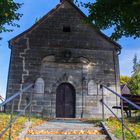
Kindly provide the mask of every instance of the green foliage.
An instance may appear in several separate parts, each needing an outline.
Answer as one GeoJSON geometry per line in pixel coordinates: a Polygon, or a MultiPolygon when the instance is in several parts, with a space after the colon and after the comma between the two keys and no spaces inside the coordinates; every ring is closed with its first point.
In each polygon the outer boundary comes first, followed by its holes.
{"type": "Polygon", "coordinates": [[[120,81],[121,85],[124,85],[129,83],[131,79],[130,77],[126,76],[120,76],[120,81]]]}
{"type": "Polygon", "coordinates": [[[135,54],[133,61],[133,75],[130,77],[126,76],[122,76],[120,77],[120,81],[121,85],[127,84],[132,94],[140,95],[140,62],[138,62],[137,57],[135,54]]]}
{"type": "Polygon", "coordinates": [[[140,68],[140,62],[138,62],[137,57],[137,55],[135,55],[133,59],[133,71],[135,75],[137,74],[140,68]]]}
{"type": "Polygon", "coordinates": [[[138,74],[136,75],[134,75],[131,79],[129,83],[129,87],[132,94],[137,94],[138,95],[139,94],[140,96],[140,75],[138,74]]]}
{"type": "Polygon", "coordinates": [[[133,59],[133,71],[137,70],[136,69],[137,63],[137,55],[135,55],[133,59]]]}
{"type": "Polygon", "coordinates": [[[120,81],[121,85],[127,84],[132,94],[140,95],[140,74],[136,74],[131,77],[126,76],[122,76],[120,77],[120,81]]]}
{"type": "Polygon", "coordinates": [[[140,0],[96,0],[95,2],[91,3],[85,3],[84,6],[89,9],[89,17],[88,15],[89,20],[93,22],[96,26],[98,28],[104,30],[104,29],[108,29],[112,27],[114,28],[114,31],[111,36],[112,39],[117,40],[123,36],[128,37],[132,37],[136,38],[140,37],[140,0]]]}
{"type": "Polygon", "coordinates": [[[12,29],[8,29],[4,26],[7,25],[9,25],[15,27],[19,27],[19,25],[13,22],[16,20],[19,20],[22,15],[23,14],[19,14],[17,11],[21,6],[23,4],[16,3],[12,0],[0,0],[0,33],[4,32],[8,32],[12,31],[12,29]]]}
{"type": "Polygon", "coordinates": [[[138,62],[137,57],[137,55],[135,55],[133,61],[133,74],[129,83],[129,87],[132,94],[137,94],[138,95],[139,94],[140,96],[140,62],[138,62]]]}

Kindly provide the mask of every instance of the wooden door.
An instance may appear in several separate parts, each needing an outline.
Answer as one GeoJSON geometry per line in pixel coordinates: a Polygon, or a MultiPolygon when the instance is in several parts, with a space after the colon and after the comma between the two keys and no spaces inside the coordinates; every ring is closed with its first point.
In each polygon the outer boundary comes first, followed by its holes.
{"type": "Polygon", "coordinates": [[[56,100],[56,117],[61,118],[74,118],[75,116],[75,91],[74,87],[70,84],[66,83],[61,84],[60,87],[59,85],[57,89],[56,100]]]}

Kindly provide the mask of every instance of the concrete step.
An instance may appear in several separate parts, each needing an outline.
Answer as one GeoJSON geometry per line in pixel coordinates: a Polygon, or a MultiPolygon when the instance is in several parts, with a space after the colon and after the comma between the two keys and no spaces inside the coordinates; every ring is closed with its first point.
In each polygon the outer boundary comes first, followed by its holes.
{"type": "Polygon", "coordinates": [[[69,123],[69,127],[66,127],[63,123],[63,127],[60,123],[60,126],[58,123],[58,125],[55,123],[56,126],[49,125],[48,123],[47,127],[45,124],[32,129],[32,130],[37,131],[73,131],[73,130],[77,131],[84,130],[82,131],[95,130],[93,131],[98,130],[98,131],[102,130],[102,127],[96,126],[92,126],[84,124],[82,125],[70,125],[69,123]]]}
{"type": "Polygon", "coordinates": [[[105,135],[28,135],[25,137],[29,140],[107,140],[107,136],[105,135]]]}
{"type": "Polygon", "coordinates": [[[51,120],[53,121],[50,121],[34,128],[33,129],[33,130],[38,131],[51,131],[55,130],[62,131],[67,131],[76,130],[78,131],[83,130],[85,131],[90,129],[91,131],[91,129],[94,130],[100,130],[103,128],[99,127],[98,127],[90,123],[87,123],[75,120],[69,121],[71,120],[67,121],[59,120],[60,121],[56,120],[51,120]]]}
{"type": "Polygon", "coordinates": [[[52,120],[50,121],[45,123],[34,128],[32,128],[30,132],[26,135],[27,140],[107,140],[107,135],[105,135],[103,130],[101,129],[103,128],[90,123],[82,122],[79,120],[52,120]],[[75,132],[76,130],[76,134],[75,132]],[[82,134],[81,132],[82,130],[82,134]]]}
{"type": "Polygon", "coordinates": [[[102,131],[102,128],[100,127],[95,127],[89,128],[91,127],[87,128],[89,127],[83,127],[79,128],[81,127],[75,128],[77,127],[73,128],[75,127],[67,128],[62,128],[64,127],[57,128],[59,127],[53,128],[46,128],[45,126],[41,126],[33,129],[31,130],[38,131],[65,131],[66,132],[76,130],[74,131],[79,131],[83,130],[84,131],[92,130],[96,131],[94,130],[101,131],[102,131]]]}

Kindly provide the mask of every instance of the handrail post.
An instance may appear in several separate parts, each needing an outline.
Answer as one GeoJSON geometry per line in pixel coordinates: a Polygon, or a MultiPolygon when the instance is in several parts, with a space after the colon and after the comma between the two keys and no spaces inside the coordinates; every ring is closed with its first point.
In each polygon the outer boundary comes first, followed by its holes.
{"type": "Polygon", "coordinates": [[[103,86],[101,84],[100,87],[102,91],[102,97],[101,101],[102,105],[102,120],[105,121],[105,117],[104,106],[104,97],[103,86]]]}
{"type": "MultiPolygon", "coordinates": [[[[0,102],[0,107],[2,107],[8,104],[10,104],[11,107],[10,116],[9,122],[6,128],[1,132],[0,133],[0,138],[7,132],[9,131],[8,138],[8,140],[11,140],[12,138],[12,127],[14,123],[19,117],[23,115],[27,109],[29,110],[30,105],[32,102],[29,103],[24,109],[19,111],[18,115],[15,117],[13,117],[14,109],[14,103],[15,99],[21,95],[21,93],[25,93],[25,91],[26,91],[32,87],[33,85],[34,84],[30,84],[30,85],[21,90],[14,94],[3,102],[1,104],[0,102]]],[[[31,108],[30,110],[29,114],[30,112],[29,116],[31,116],[31,108]]],[[[31,96],[31,102],[32,100],[32,94],[30,94],[31,96]]],[[[10,106],[9,109],[10,111],[10,106]]],[[[30,118],[29,119],[30,121],[30,118]]]]}
{"type": "Polygon", "coordinates": [[[14,105],[14,99],[12,102],[11,111],[10,120],[9,124],[10,122],[9,135],[9,140],[11,140],[12,132],[12,123],[13,117],[14,105]]]}
{"type": "Polygon", "coordinates": [[[122,127],[122,136],[123,140],[125,140],[125,136],[124,129],[125,128],[124,125],[124,116],[123,107],[124,109],[123,104],[123,100],[121,98],[121,115],[122,127]]]}

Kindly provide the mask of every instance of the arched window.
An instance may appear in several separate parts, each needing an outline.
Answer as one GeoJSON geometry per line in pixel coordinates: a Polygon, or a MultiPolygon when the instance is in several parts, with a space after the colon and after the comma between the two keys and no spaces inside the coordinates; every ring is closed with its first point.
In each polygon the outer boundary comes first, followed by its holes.
{"type": "Polygon", "coordinates": [[[35,83],[35,92],[38,93],[44,93],[44,80],[41,78],[37,78],[36,82],[35,83]]]}
{"type": "Polygon", "coordinates": [[[90,80],[88,84],[88,95],[97,95],[97,84],[92,80],[90,80]]]}

